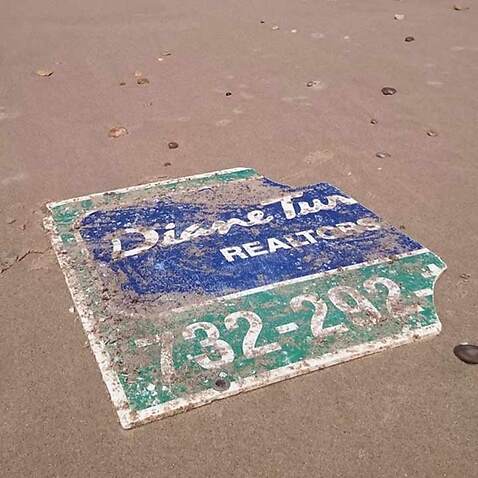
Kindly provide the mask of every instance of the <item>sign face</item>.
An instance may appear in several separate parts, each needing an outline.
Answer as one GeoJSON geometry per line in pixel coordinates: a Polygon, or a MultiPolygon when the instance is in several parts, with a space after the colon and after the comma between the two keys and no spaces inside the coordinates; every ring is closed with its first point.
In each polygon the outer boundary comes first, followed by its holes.
{"type": "Polygon", "coordinates": [[[90,343],[123,426],[127,428],[304,373],[438,334],[441,328],[433,303],[433,286],[445,266],[439,257],[327,182],[296,189],[273,182],[250,169],[240,168],[139,186],[48,204],[51,215],[45,222],[90,343]]]}

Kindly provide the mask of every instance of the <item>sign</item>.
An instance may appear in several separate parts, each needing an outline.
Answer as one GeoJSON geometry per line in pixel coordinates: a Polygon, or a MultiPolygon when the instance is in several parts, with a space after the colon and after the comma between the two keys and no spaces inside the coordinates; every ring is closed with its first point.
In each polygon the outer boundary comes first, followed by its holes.
{"type": "Polygon", "coordinates": [[[251,169],[240,168],[123,189],[49,204],[51,215],[45,222],[90,343],[123,426],[127,428],[219,399],[352,359],[438,334],[441,328],[433,303],[433,285],[445,267],[439,257],[327,182],[297,189],[273,182],[251,169]]]}

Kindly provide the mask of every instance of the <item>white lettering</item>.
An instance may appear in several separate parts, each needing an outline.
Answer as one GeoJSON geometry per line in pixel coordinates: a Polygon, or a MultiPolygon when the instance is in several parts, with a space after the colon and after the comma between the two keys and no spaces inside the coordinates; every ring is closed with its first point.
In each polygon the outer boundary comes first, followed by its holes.
{"type": "Polygon", "coordinates": [[[318,199],[313,199],[312,206],[308,203],[302,201],[298,203],[299,207],[299,215],[307,215],[312,213],[316,213],[323,210],[327,210],[334,209],[338,203],[349,204],[354,204],[357,202],[353,199],[338,195],[332,195],[326,197],[327,203],[323,203],[318,199]]]}
{"type": "MultiPolygon", "coordinates": [[[[216,234],[227,235],[233,226],[248,227],[270,223],[274,220],[274,216],[265,214],[262,210],[257,209],[247,213],[247,219],[231,218],[226,221],[214,221],[210,227],[203,227],[199,224],[191,224],[177,236],[175,223],[168,223],[164,228],[164,232],[160,245],[167,246],[178,244],[201,237],[209,236],[216,234]]],[[[313,199],[311,204],[305,200],[297,203],[300,212],[297,212],[293,200],[303,196],[303,192],[294,192],[285,196],[262,203],[262,205],[270,205],[279,203],[287,220],[297,217],[335,208],[338,203],[349,204],[355,204],[355,200],[344,196],[336,195],[327,196],[324,203],[317,199],[313,199]]],[[[373,218],[363,218],[358,220],[357,224],[350,222],[342,223],[335,226],[321,226],[315,233],[322,239],[336,239],[345,235],[359,233],[365,230],[373,230],[380,229],[380,224],[373,218]]],[[[141,253],[156,245],[159,241],[159,234],[153,229],[127,228],[117,234],[140,233],[144,238],[144,244],[127,251],[122,250],[121,238],[117,237],[112,239],[113,259],[133,256],[141,253]]],[[[296,232],[294,236],[304,238],[305,242],[296,241],[291,235],[284,238],[290,245],[278,239],[273,238],[268,241],[270,252],[275,252],[279,249],[287,249],[301,247],[308,244],[314,244],[318,241],[313,237],[313,230],[296,232]]],[[[241,246],[220,249],[222,253],[228,262],[233,262],[235,257],[246,258],[266,254],[266,250],[261,248],[260,244],[255,242],[241,246]]]]}
{"type": "Polygon", "coordinates": [[[319,228],[318,228],[316,232],[316,233],[320,238],[325,239],[336,239],[342,236],[342,232],[341,234],[334,226],[323,226],[319,228]]]}
{"type": "Polygon", "coordinates": [[[112,255],[113,259],[119,259],[136,255],[149,249],[156,245],[159,239],[159,235],[156,231],[152,229],[127,228],[123,231],[120,231],[120,234],[126,233],[127,234],[138,234],[143,235],[144,241],[141,245],[125,251],[122,248],[121,238],[112,238],[112,244],[113,248],[112,255]]]}
{"type": "Polygon", "coordinates": [[[278,239],[274,238],[270,238],[267,240],[270,253],[274,253],[275,252],[279,249],[291,249],[291,246],[290,246],[278,239]]]}
{"type": "Polygon", "coordinates": [[[361,232],[361,228],[357,226],[358,225],[353,222],[343,222],[345,223],[340,223],[336,225],[337,229],[342,232],[346,235],[353,235],[361,232]]]}
{"type": "Polygon", "coordinates": [[[290,236],[284,236],[284,238],[292,247],[296,248],[301,247],[310,243],[306,242],[302,242],[298,241],[292,237],[290,236]]]}
{"type": "Polygon", "coordinates": [[[306,230],[308,231],[304,231],[296,232],[295,235],[299,237],[303,236],[309,242],[307,243],[313,244],[317,243],[317,240],[312,236],[313,230],[306,230]]]}
{"type": "Polygon", "coordinates": [[[302,197],[303,193],[298,191],[297,193],[293,193],[289,195],[284,196],[281,198],[276,199],[261,203],[263,205],[271,205],[280,202],[282,208],[286,218],[288,219],[292,219],[296,217],[296,212],[292,200],[296,198],[302,197]]]}
{"type": "Polygon", "coordinates": [[[254,242],[248,243],[242,245],[243,249],[252,257],[263,255],[268,253],[268,251],[263,249],[263,247],[258,240],[254,242]]]}
{"type": "Polygon", "coordinates": [[[248,257],[246,253],[242,251],[241,246],[231,246],[233,247],[229,247],[221,249],[220,250],[220,251],[228,262],[234,262],[234,257],[236,256],[241,258],[242,259],[247,259],[248,257]]]}
{"type": "Polygon", "coordinates": [[[357,224],[363,227],[367,230],[370,231],[382,229],[380,224],[379,221],[374,218],[370,217],[367,218],[362,218],[357,220],[357,224]]]}

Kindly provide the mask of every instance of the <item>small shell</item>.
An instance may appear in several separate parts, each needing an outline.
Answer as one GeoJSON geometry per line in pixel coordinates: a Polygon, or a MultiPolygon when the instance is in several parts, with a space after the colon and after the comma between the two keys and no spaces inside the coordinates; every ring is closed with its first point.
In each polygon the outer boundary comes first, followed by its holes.
{"type": "Polygon", "coordinates": [[[395,88],[391,87],[383,87],[381,90],[382,94],[387,96],[389,95],[393,95],[398,92],[397,91],[395,88]]]}
{"type": "Polygon", "coordinates": [[[311,80],[313,81],[308,81],[306,84],[306,86],[310,88],[312,87],[316,88],[320,88],[321,84],[320,80],[311,80]]]}
{"type": "Polygon", "coordinates": [[[53,70],[43,69],[39,69],[35,71],[36,75],[43,77],[48,77],[54,74],[53,70]]]}
{"type": "Polygon", "coordinates": [[[126,128],[122,126],[118,126],[120,127],[114,127],[110,129],[108,136],[112,138],[117,138],[124,135],[128,134],[128,132],[126,128]]]}

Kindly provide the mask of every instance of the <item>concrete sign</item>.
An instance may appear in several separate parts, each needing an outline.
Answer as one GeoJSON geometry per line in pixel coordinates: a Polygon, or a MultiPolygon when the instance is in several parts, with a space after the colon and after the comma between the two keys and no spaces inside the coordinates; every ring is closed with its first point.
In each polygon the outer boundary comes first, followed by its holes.
{"type": "Polygon", "coordinates": [[[45,221],[77,309],[123,427],[128,428],[232,395],[389,348],[438,334],[441,328],[433,303],[433,285],[445,266],[439,257],[327,182],[296,189],[272,181],[249,169],[240,168],[144,185],[48,204],[51,215],[45,221]]]}

